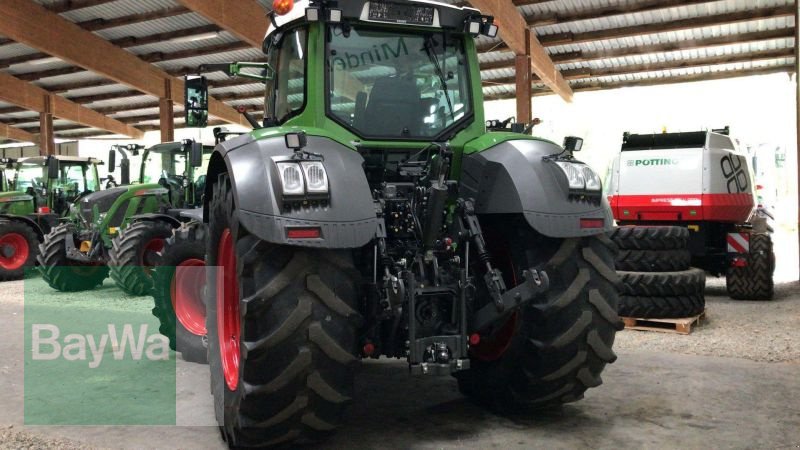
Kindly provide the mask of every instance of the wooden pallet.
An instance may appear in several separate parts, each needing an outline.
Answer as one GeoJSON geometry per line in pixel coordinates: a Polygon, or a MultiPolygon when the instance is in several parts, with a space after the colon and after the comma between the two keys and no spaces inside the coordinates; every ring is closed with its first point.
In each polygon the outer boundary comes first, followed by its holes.
{"type": "Polygon", "coordinates": [[[691,333],[691,329],[694,324],[701,325],[702,321],[706,319],[706,312],[704,311],[700,314],[692,317],[672,319],[650,319],[622,317],[626,329],[663,332],[687,335],[691,333]]]}

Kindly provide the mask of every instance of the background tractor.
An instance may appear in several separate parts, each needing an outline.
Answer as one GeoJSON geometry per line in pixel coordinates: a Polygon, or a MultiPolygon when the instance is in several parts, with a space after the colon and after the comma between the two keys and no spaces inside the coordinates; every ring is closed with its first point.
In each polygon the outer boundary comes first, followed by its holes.
{"type": "Polygon", "coordinates": [[[5,162],[7,191],[0,193],[0,280],[18,279],[24,276],[25,269],[33,267],[36,261],[39,244],[57,223],[59,218],[67,213],[72,202],[99,189],[99,181],[97,165],[102,163],[96,159],[64,156],[41,156],[5,162]]]}
{"type": "Polygon", "coordinates": [[[205,147],[190,140],[181,142],[163,143],[144,150],[138,181],[142,185],[156,183],[167,191],[170,206],[155,213],[139,214],[131,218],[127,227],[123,228],[111,241],[111,246],[108,253],[111,277],[122,290],[131,295],[142,295],[149,294],[153,286],[152,269],[158,262],[164,249],[165,240],[172,237],[174,229],[190,219],[184,212],[199,207],[205,185],[205,169],[213,147],[205,147]]]}
{"type": "MultiPolygon", "coordinates": [[[[583,140],[568,138],[564,146],[520,133],[486,132],[476,36],[497,34],[493,19],[474,9],[429,1],[277,2],[264,43],[267,64],[233,63],[216,67],[230,74],[264,79],[266,87],[266,117],[254,132],[219,143],[210,159],[203,210],[208,229],[206,261],[209,268],[205,310],[211,380],[217,420],[229,446],[240,447],[319,441],[335,429],[353,395],[354,372],[359,358],[404,358],[415,375],[454,375],[463,394],[498,411],[525,411],[579,400],[588,388],[600,385],[603,367],[616,359],[611,347],[621,324],[616,312],[618,278],[613,266],[613,245],[606,235],[613,221],[597,173],[574,157],[583,140]]],[[[187,98],[205,98],[207,92],[201,77],[187,79],[187,98]]],[[[202,102],[186,105],[186,113],[202,124],[202,102]]]]}
{"type": "MultiPolygon", "coordinates": [[[[756,208],[756,188],[747,156],[729,136],[729,129],[678,133],[644,134],[624,134],[620,155],[613,161],[608,186],[608,194],[615,218],[621,227],[637,227],[618,231],[622,244],[638,246],[643,250],[661,249],[672,240],[683,240],[688,246],[687,258],[691,254],[691,265],[716,276],[725,276],[728,293],[734,299],[766,300],[772,298],[774,289],[773,275],[775,260],[771,238],[770,213],[762,208],[756,208]],[[675,227],[657,231],[656,227],[675,227]]],[[[681,258],[682,252],[650,252],[656,259],[653,264],[670,266],[668,259],[681,258]]],[[[676,280],[663,284],[673,286],[685,284],[676,280]]],[[[640,251],[630,255],[635,258],[646,254],[640,251]]]]}

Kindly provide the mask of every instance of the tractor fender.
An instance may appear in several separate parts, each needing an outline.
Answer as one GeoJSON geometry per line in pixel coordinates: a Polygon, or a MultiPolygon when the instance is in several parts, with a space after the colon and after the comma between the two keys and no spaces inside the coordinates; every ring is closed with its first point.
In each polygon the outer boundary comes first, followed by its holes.
{"type": "Polygon", "coordinates": [[[513,140],[503,142],[482,152],[465,155],[463,159],[460,192],[462,197],[475,199],[476,213],[481,214],[523,214],[532,229],[546,236],[556,238],[578,237],[598,234],[612,230],[613,219],[606,199],[599,196],[589,199],[570,195],[567,179],[556,164],[545,157],[561,153],[562,148],[550,142],[535,140],[513,140]],[[581,219],[603,219],[603,228],[581,228],[581,219]]]}
{"type": "Polygon", "coordinates": [[[171,216],[165,214],[151,213],[143,214],[132,216],[129,222],[131,224],[138,222],[148,221],[153,222],[162,221],[168,223],[172,226],[176,228],[180,227],[181,223],[179,220],[171,216]]]}
{"type": "Polygon", "coordinates": [[[13,215],[0,214],[0,218],[5,220],[21,222],[29,226],[33,229],[37,236],[40,242],[43,242],[45,234],[46,234],[41,226],[37,222],[30,218],[25,216],[13,215]]]}
{"type": "Polygon", "coordinates": [[[290,202],[283,198],[280,176],[275,162],[291,161],[295,151],[286,147],[284,135],[280,134],[257,140],[248,134],[222,143],[217,146],[209,164],[204,203],[204,221],[208,223],[208,209],[214,187],[222,173],[227,172],[232,186],[237,218],[242,226],[262,240],[273,243],[320,248],[357,248],[365,245],[376,236],[378,221],[372,195],[362,166],[364,161],[357,152],[328,138],[308,135],[305,150],[322,156],[329,183],[329,198],[323,201],[313,200],[306,203],[290,202]],[[290,239],[286,231],[293,227],[318,227],[321,231],[321,239],[290,239]]]}

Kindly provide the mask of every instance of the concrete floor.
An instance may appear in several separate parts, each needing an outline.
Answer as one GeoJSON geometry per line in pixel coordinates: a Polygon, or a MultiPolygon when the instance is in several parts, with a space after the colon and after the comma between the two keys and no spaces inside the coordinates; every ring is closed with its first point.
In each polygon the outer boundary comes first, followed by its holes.
{"type": "MultiPolygon", "coordinates": [[[[401,361],[364,362],[356,386],[356,400],[342,430],[323,448],[677,448],[800,448],[800,361],[771,363],[739,359],[626,349],[618,351],[619,359],[603,373],[604,385],[589,391],[584,400],[553,412],[531,417],[498,417],[471,404],[460,395],[452,378],[409,378],[401,361]]],[[[21,283],[4,283],[0,288],[0,368],[0,448],[87,448],[224,448],[213,421],[211,399],[208,393],[207,366],[177,362],[178,423],[197,426],[125,427],[67,427],[23,426],[23,332],[21,283]]],[[[147,299],[127,299],[134,307],[148,308],[147,299]]],[[[682,339],[681,335],[663,335],[663,339],[682,339]]],[[[104,296],[114,295],[114,289],[103,289],[104,296]]],[[[797,297],[785,301],[800,302],[797,297]]]]}

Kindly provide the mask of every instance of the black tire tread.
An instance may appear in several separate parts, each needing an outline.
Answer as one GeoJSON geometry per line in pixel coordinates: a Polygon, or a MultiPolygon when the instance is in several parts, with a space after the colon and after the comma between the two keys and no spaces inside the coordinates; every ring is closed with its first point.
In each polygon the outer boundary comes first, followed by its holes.
{"type": "Polygon", "coordinates": [[[618,278],[613,269],[614,244],[607,239],[588,238],[566,239],[543,268],[552,277],[546,303],[533,305],[525,311],[526,318],[522,322],[532,324],[531,329],[520,328],[509,350],[498,361],[486,362],[473,360],[471,369],[457,375],[462,393],[499,412],[514,412],[548,407],[580,400],[586,390],[603,383],[600,375],[606,364],[614,362],[617,358],[612,349],[615,332],[622,329],[623,325],[616,312],[618,278]],[[563,281],[552,284],[554,278],[564,277],[563,281]]]}
{"type": "Polygon", "coordinates": [[[687,270],[676,272],[638,272],[618,271],[621,281],[621,287],[620,291],[621,295],[654,297],[669,296],[682,296],[702,294],[705,288],[706,275],[702,269],[691,268],[687,270]]]}
{"type": "Polygon", "coordinates": [[[670,296],[637,296],[621,295],[618,312],[620,316],[636,318],[685,318],[694,316],[702,313],[705,309],[705,299],[703,293],[697,293],[692,295],[670,296]]]}
{"type": "Polygon", "coordinates": [[[774,295],[774,282],[773,278],[774,264],[773,244],[769,234],[752,234],[750,241],[750,252],[748,256],[748,265],[742,268],[734,267],[730,268],[726,277],[726,285],[728,294],[732,299],[741,300],[771,300],[774,295]]]}
{"type": "Polygon", "coordinates": [[[174,230],[173,236],[166,241],[164,250],[159,266],[155,268],[153,275],[153,290],[154,306],[150,312],[159,320],[159,332],[170,339],[169,345],[171,349],[180,351],[183,359],[190,362],[207,363],[207,349],[202,336],[195,335],[184,328],[176,318],[171,296],[172,281],[175,274],[176,267],[184,261],[191,258],[204,259],[206,233],[205,226],[198,222],[192,222],[174,230]]]}
{"type": "Polygon", "coordinates": [[[146,272],[141,262],[141,254],[144,245],[154,238],[162,238],[166,240],[172,236],[173,226],[165,221],[138,221],[121,230],[112,240],[112,247],[109,251],[110,276],[117,286],[127,294],[133,296],[141,296],[150,294],[153,287],[153,277],[146,272]]]}
{"type": "Polygon", "coordinates": [[[620,250],[615,260],[615,266],[617,270],[622,271],[645,272],[671,272],[687,270],[690,266],[691,260],[691,255],[689,251],[685,250],[620,250]]]}
{"type": "Polygon", "coordinates": [[[611,235],[611,238],[620,250],[677,250],[686,249],[688,245],[689,233],[688,229],[683,227],[669,226],[622,226],[614,230],[611,235]]]}
{"type": "MultiPolygon", "coordinates": [[[[229,445],[245,447],[317,442],[330,435],[339,423],[344,409],[351,399],[356,362],[357,325],[363,320],[355,309],[359,279],[351,258],[335,251],[307,249],[270,244],[241,231],[236,244],[240,274],[242,327],[240,385],[237,392],[229,391],[222,380],[215,321],[216,307],[210,296],[207,301],[210,363],[218,421],[229,445]]],[[[212,218],[208,243],[209,265],[216,264],[216,256],[211,256],[218,237],[217,223],[235,214],[229,185],[224,175],[215,186],[210,209],[212,218]]],[[[233,233],[238,224],[231,224],[233,233]]]]}
{"type": "Polygon", "coordinates": [[[64,223],[53,228],[40,245],[37,259],[42,277],[52,288],[62,292],[74,292],[90,290],[102,284],[107,277],[109,270],[107,266],[86,264],[71,260],[66,257],[66,239],[75,239],[76,227],[71,223],[64,223]],[[76,275],[75,269],[85,269],[76,275]]]}

